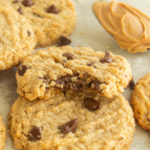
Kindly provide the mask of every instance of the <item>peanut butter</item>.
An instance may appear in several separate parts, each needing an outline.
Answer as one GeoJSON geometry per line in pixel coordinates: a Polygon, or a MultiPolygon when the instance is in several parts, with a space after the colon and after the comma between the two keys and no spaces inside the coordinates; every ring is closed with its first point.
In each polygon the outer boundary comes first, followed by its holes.
{"type": "Polygon", "coordinates": [[[124,3],[119,2],[115,1],[108,2],[104,1],[99,1],[94,4],[93,8],[97,18],[104,28],[112,35],[113,35],[117,42],[121,48],[126,49],[130,52],[134,53],[139,52],[143,52],[150,48],[150,18],[146,15],[140,11],[135,8],[124,3]]]}

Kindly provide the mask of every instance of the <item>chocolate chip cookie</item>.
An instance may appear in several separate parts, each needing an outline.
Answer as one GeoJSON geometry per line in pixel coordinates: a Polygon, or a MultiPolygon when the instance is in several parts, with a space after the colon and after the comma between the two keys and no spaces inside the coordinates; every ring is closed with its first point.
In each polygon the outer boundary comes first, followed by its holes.
{"type": "Polygon", "coordinates": [[[136,118],[138,122],[141,127],[147,130],[150,130],[150,74],[148,74],[146,75],[139,80],[134,88],[134,90],[132,96],[132,104],[135,116],[135,118],[136,118]]]}
{"type": "Polygon", "coordinates": [[[2,119],[1,115],[0,118],[0,150],[3,150],[5,146],[6,142],[6,133],[4,125],[2,119]]]}
{"type": "Polygon", "coordinates": [[[17,81],[18,85],[18,89],[17,90],[20,95],[25,97],[30,100],[33,100],[37,98],[47,99],[52,95],[56,93],[56,89],[65,91],[68,90],[79,91],[90,90],[98,92],[102,95],[104,95],[108,97],[112,97],[117,94],[123,92],[125,87],[127,86],[132,78],[132,74],[131,70],[130,65],[125,58],[121,57],[122,56],[115,55],[109,52],[105,52],[95,51],[90,48],[80,47],[74,48],[67,46],[62,47],[53,47],[41,50],[30,56],[25,58],[22,62],[16,74],[17,81]]]}
{"type": "Polygon", "coordinates": [[[36,40],[32,27],[24,17],[17,13],[14,9],[7,5],[0,5],[0,70],[4,70],[16,65],[26,56],[32,53],[36,44],[36,40]]]}
{"type": "Polygon", "coordinates": [[[37,100],[30,102],[26,98],[20,97],[16,100],[12,107],[9,118],[9,123],[10,131],[14,141],[14,144],[17,149],[28,150],[38,149],[39,150],[59,149],[64,150],[106,150],[110,149],[121,150],[125,150],[129,149],[132,139],[135,128],[133,113],[127,101],[120,95],[111,99],[108,99],[104,97],[99,97],[98,95],[91,93],[82,93],[77,92],[73,93],[66,93],[65,97],[61,92],[47,100],[37,100]]]}
{"type": "Polygon", "coordinates": [[[38,46],[42,46],[42,47],[51,45],[57,41],[58,41],[59,37],[63,35],[64,36],[71,34],[75,26],[76,20],[76,16],[74,7],[70,0],[6,0],[10,2],[13,7],[17,10],[20,15],[24,16],[29,20],[33,27],[37,37],[38,41],[38,46]]]}

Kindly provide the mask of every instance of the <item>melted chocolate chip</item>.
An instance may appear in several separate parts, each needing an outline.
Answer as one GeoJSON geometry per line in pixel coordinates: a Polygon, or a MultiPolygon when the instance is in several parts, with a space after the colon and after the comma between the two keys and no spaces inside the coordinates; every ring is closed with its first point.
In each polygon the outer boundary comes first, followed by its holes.
{"type": "Polygon", "coordinates": [[[53,4],[52,5],[48,7],[47,12],[49,13],[58,14],[59,13],[59,9],[53,4]]]}
{"type": "Polygon", "coordinates": [[[78,121],[79,123],[78,118],[77,118],[75,119],[74,119],[68,122],[63,125],[59,126],[58,129],[60,129],[63,134],[66,134],[70,132],[75,132],[78,126],[78,121]]]}
{"type": "Polygon", "coordinates": [[[67,76],[62,77],[58,79],[57,79],[56,83],[59,84],[63,84],[64,85],[70,82],[71,78],[71,75],[65,75],[67,76]]]}
{"type": "Polygon", "coordinates": [[[41,139],[41,135],[40,128],[35,126],[33,127],[32,128],[29,132],[28,135],[28,140],[32,141],[36,141],[41,139]]]}
{"type": "Polygon", "coordinates": [[[85,98],[84,100],[84,104],[85,108],[89,109],[90,110],[95,110],[99,109],[99,105],[100,106],[98,101],[97,101],[92,98],[85,98]]]}
{"type": "Polygon", "coordinates": [[[34,4],[32,0],[23,0],[22,3],[25,7],[29,7],[33,5],[34,4]]]}
{"type": "Polygon", "coordinates": [[[130,89],[134,89],[135,85],[135,83],[133,79],[132,79],[129,84],[130,89]]]}
{"type": "Polygon", "coordinates": [[[28,36],[30,37],[31,36],[31,32],[29,31],[27,31],[28,36]]]}
{"type": "Polygon", "coordinates": [[[68,60],[71,60],[75,58],[75,56],[71,53],[67,52],[62,55],[65,57],[67,57],[68,60]]]}
{"type": "Polygon", "coordinates": [[[80,90],[85,90],[86,88],[86,84],[87,86],[86,82],[79,79],[78,80],[76,83],[72,84],[73,90],[77,91],[80,90]]]}
{"type": "Polygon", "coordinates": [[[17,9],[17,10],[21,16],[23,13],[21,6],[20,8],[17,9]]]}
{"type": "Polygon", "coordinates": [[[105,52],[105,56],[99,61],[102,63],[111,63],[112,62],[112,58],[109,52],[105,52]]]}
{"type": "Polygon", "coordinates": [[[64,36],[61,36],[59,40],[59,46],[63,46],[68,45],[71,43],[71,40],[64,36]]]}
{"type": "Polygon", "coordinates": [[[86,65],[89,66],[93,66],[94,64],[94,62],[90,62],[86,65]]]}
{"type": "Polygon", "coordinates": [[[21,76],[23,76],[28,68],[25,66],[20,66],[18,69],[18,74],[21,76]]]}

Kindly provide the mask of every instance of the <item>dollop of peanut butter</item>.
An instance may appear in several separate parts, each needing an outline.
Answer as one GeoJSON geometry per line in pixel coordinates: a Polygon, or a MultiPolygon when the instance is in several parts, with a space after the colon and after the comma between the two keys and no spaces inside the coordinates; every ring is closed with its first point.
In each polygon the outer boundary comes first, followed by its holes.
{"type": "Polygon", "coordinates": [[[104,1],[100,1],[95,3],[94,2],[93,9],[94,11],[96,16],[103,27],[112,35],[113,35],[117,42],[120,46],[121,48],[126,49],[130,52],[134,53],[139,52],[143,52],[150,48],[150,18],[146,15],[137,9],[124,3],[119,2],[115,1],[108,2],[104,1]]]}

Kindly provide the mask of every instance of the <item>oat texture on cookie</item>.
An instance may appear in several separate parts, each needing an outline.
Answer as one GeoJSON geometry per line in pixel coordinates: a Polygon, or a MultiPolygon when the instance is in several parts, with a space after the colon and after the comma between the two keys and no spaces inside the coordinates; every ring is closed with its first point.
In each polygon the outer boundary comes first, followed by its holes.
{"type": "Polygon", "coordinates": [[[24,17],[17,13],[14,9],[9,6],[1,5],[0,8],[0,42],[0,70],[4,70],[16,65],[26,56],[32,53],[36,44],[36,40],[32,27],[24,17]]]}
{"type": "Polygon", "coordinates": [[[59,37],[63,35],[63,36],[67,36],[72,33],[75,27],[76,21],[76,15],[74,7],[71,1],[69,0],[6,0],[11,3],[12,7],[16,9],[18,13],[26,17],[32,25],[33,27],[38,40],[38,46],[42,46],[43,47],[48,46],[58,41],[59,37]]]}
{"type": "Polygon", "coordinates": [[[106,150],[110,149],[121,150],[128,150],[132,141],[133,134],[135,129],[135,125],[133,115],[131,108],[128,103],[123,96],[119,95],[110,99],[103,97],[99,97],[99,95],[92,93],[84,93],[75,92],[64,95],[60,93],[54,96],[47,100],[36,100],[31,102],[23,97],[19,97],[15,102],[12,107],[11,111],[9,115],[9,122],[10,132],[13,138],[15,147],[18,149],[26,150],[41,149],[47,150],[51,149],[72,150],[78,149],[79,150],[106,150]]]}
{"type": "Polygon", "coordinates": [[[132,104],[135,116],[135,118],[136,118],[138,122],[141,127],[147,130],[150,130],[150,74],[148,74],[146,75],[139,80],[134,88],[134,90],[132,94],[132,104]]]}
{"type": "Polygon", "coordinates": [[[3,121],[1,115],[0,117],[0,150],[3,150],[5,146],[6,142],[6,132],[3,121]]]}
{"type": "Polygon", "coordinates": [[[56,90],[60,90],[67,91],[65,90],[81,91],[90,90],[95,91],[99,93],[108,97],[112,97],[118,93],[122,93],[129,83],[132,78],[132,74],[130,65],[125,58],[118,55],[115,55],[109,52],[103,53],[105,52],[95,51],[90,48],[80,47],[74,48],[67,46],[62,47],[52,47],[45,49],[40,50],[34,54],[24,59],[18,69],[16,76],[18,87],[17,91],[21,96],[25,96],[28,100],[33,100],[37,98],[47,99],[47,98],[51,97],[56,90]]]}
{"type": "Polygon", "coordinates": [[[147,16],[143,13],[137,9],[125,3],[114,1],[109,2],[103,1],[99,1],[95,3],[93,8],[96,16],[101,24],[106,30],[109,33],[114,36],[114,37],[121,48],[126,49],[130,52],[134,53],[139,52],[143,52],[150,48],[150,17],[147,16]]]}

